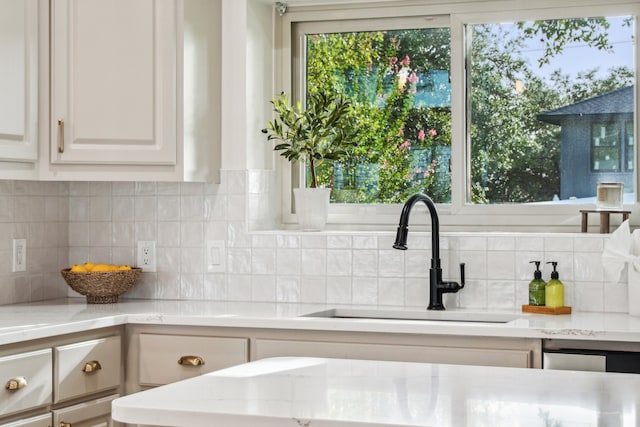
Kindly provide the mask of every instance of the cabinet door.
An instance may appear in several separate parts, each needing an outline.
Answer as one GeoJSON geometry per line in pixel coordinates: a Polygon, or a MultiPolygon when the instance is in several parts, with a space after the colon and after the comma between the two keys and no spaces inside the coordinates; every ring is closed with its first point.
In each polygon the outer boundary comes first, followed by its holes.
{"type": "Polygon", "coordinates": [[[99,399],[60,409],[53,410],[53,426],[66,427],[110,427],[121,424],[113,422],[110,415],[111,409],[111,402],[119,396],[117,395],[113,395],[99,399]]]}
{"type": "Polygon", "coordinates": [[[248,338],[238,338],[144,334],[140,334],[139,384],[153,386],[167,384],[220,369],[248,362],[248,338]]]}
{"type": "Polygon", "coordinates": [[[36,351],[11,355],[0,358],[0,378],[2,382],[0,392],[0,415],[8,414],[48,405],[52,402],[52,358],[51,349],[45,349],[36,351]]]}
{"type": "Polygon", "coordinates": [[[121,344],[119,335],[61,346],[55,346],[54,351],[55,360],[54,369],[54,403],[91,394],[110,389],[115,389],[120,385],[121,375],[121,344]]]}
{"type": "Polygon", "coordinates": [[[37,61],[38,51],[38,9],[37,0],[3,0],[1,4],[2,10],[0,14],[0,153],[0,160],[9,161],[22,161],[35,162],[37,155],[37,118],[38,72],[37,61]]]}
{"type": "Polygon", "coordinates": [[[0,427],[52,427],[52,416],[50,412],[46,414],[14,422],[7,424],[1,424],[0,427]]]}
{"type": "Polygon", "coordinates": [[[52,0],[51,56],[51,162],[58,164],[104,164],[175,165],[177,161],[176,102],[177,2],[173,0],[52,0]]]}

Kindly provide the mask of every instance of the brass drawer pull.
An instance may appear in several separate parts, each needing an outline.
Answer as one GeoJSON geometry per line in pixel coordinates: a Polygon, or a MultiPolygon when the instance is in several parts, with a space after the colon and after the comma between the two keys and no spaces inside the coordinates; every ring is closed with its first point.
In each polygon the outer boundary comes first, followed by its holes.
{"type": "Polygon", "coordinates": [[[58,128],[58,152],[60,153],[64,153],[64,121],[63,119],[59,119],[57,120],[58,128]]]}
{"type": "Polygon", "coordinates": [[[28,385],[27,381],[25,377],[16,377],[11,379],[6,383],[5,388],[8,390],[17,390],[25,387],[28,385]]]}
{"type": "Polygon", "coordinates": [[[93,373],[97,371],[102,369],[101,365],[100,364],[97,360],[91,360],[93,361],[86,362],[82,370],[83,372],[88,373],[93,373]]]}
{"type": "Polygon", "coordinates": [[[70,423],[60,422],[59,427],[71,427],[71,424],[70,423]]]}
{"type": "Polygon", "coordinates": [[[200,366],[205,364],[205,362],[203,358],[199,356],[189,355],[185,356],[183,356],[178,360],[178,364],[182,365],[191,366],[200,366]]]}

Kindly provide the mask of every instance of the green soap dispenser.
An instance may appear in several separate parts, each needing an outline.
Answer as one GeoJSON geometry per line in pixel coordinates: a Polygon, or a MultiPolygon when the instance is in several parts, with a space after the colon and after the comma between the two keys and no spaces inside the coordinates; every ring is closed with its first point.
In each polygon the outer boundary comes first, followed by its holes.
{"type": "Polygon", "coordinates": [[[530,261],[530,263],[535,263],[536,269],[534,272],[534,277],[529,284],[529,305],[534,306],[544,306],[545,304],[546,282],[542,278],[542,273],[539,269],[541,261],[530,261]]]}
{"type": "Polygon", "coordinates": [[[558,263],[554,261],[550,262],[547,262],[547,264],[552,264],[553,268],[551,275],[551,279],[547,284],[545,290],[545,306],[554,308],[559,307],[564,307],[564,286],[559,279],[559,275],[556,269],[558,263]]]}

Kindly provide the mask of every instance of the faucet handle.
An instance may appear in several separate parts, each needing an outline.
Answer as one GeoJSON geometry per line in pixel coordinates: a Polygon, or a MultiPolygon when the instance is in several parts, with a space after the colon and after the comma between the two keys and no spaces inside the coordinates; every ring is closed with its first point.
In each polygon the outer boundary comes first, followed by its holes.
{"type": "Polygon", "coordinates": [[[460,263],[460,288],[463,288],[465,284],[465,263],[460,263]]]}

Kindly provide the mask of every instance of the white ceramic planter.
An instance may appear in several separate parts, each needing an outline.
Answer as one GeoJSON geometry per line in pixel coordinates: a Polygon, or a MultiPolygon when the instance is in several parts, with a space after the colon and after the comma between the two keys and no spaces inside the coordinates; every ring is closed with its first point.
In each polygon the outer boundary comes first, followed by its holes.
{"type": "Polygon", "coordinates": [[[294,197],[297,220],[303,231],[319,231],[323,230],[327,222],[330,199],[330,188],[294,188],[294,197]]]}

